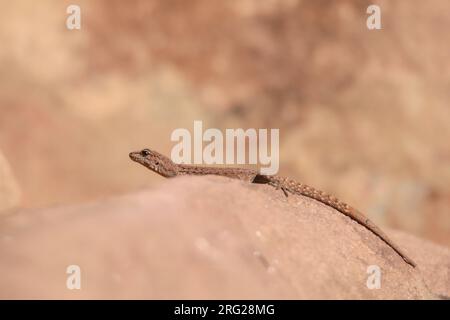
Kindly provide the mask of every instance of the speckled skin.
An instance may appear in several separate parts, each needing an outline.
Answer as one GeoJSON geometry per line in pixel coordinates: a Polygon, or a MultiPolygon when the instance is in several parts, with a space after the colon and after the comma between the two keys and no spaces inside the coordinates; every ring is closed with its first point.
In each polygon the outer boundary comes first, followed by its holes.
{"type": "Polygon", "coordinates": [[[360,212],[333,196],[304,184],[299,183],[294,180],[274,175],[272,176],[261,175],[256,170],[241,168],[221,168],[197,166],[193,165],[175,164],[167,157],[155,151],[144,149],[143,150],[130,153],[129,155],[132,160],[141,164],[153,171],[165,177],[169,178],[182,175],[217,175],[245,181],[250,183],[267,184],[283,191],[286,196],[290,193],[305,196],[313,199],[333,208],[364,226],[375,234],[387,244],[404,259],[404,261],[416,268],[416,264],[396,245],[392,242],[386,234],[371,221],[360,212]]]}

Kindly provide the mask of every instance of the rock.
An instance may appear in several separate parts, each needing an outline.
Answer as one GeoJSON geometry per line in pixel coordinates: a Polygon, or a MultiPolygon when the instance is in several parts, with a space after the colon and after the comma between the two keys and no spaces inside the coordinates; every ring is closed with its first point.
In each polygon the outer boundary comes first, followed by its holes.
{"type": "Polygon", "coordinates": [[[13,174],[10,166],[0,149],[0,214],[8,210],[17,206],[20,200],[20,190],[16,180],[13,174]]]}
{"type": "Polygon", "coordinates": [[[448,279],[450,262],[449,250],[402,233],[386,231],[420,265],[415,269],[410,266],[374,234],[340,213],[311,199],[299,196],[285,197],[283,193],[265,185],[254,185],[219,177],[182,177],[165,181],[161,187],[90,204],[35,210],[24,210],[14,215],[2,217],[0,221],[0,298],[78,299],[85,298],[212,299],[305,299],[431,299],[450,294],[448,279]],[[81,290],[70,290],[65,286],[69,275],[66,271],[70,265],[79,266],[81,290]],[[368,269],[373,264],[381,269],[381,288],[372,290],[367,287],[368,269]]]}

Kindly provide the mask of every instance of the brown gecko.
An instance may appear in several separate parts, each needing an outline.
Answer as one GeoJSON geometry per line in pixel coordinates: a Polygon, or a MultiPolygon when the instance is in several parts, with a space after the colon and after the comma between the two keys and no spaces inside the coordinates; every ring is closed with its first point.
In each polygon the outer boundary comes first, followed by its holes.
{"type": "Polygon", "coordinates": [[[184,175],[217,175],[245,181],[250,183],[267,184],[283,191],[286,196],[290,193],[305,196],[313,199],[333,208],[364,226],[375,234],[403,258],[405,262],[416,268],[415,262],[408,257],[397,245],[393,243],[385,233],[371,221],[360,212],[335,197],[304,184],[299,183],[291,179],[282,177],[275,175],[261,175],[258,171],[244,168],[220,168],[181,164],[176,164],[167,157],[155,151],[144,149],[142,151],[132,152],[128,155],[132,160],[139,163],[164,177],[169,178],[184,175]]]}

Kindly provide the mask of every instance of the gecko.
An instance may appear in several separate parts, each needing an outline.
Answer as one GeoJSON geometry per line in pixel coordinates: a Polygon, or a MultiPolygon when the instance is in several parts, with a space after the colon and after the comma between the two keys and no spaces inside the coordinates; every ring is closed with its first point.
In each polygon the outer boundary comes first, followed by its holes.
{"type": "Polygon", "coordinates": [[[415,268],[417,264],[411,259],[377,226],[363,214],[357,210],[333,196],[302,183],[297,182],[292,179],[283,177],[276,175],[264,175],[255,170],[247,168],[235,168],[211,167],[183,164],[177,164],[167,157],[155,151],[146,148],[140,151],[131,152],[129,155],[130,159],[142,165],[163,177],[170,178],[187,175],[216,175],[244,181],[249,183],[266,184],[271,186],[278,190],[282,190],[287,197],[289,193],[297,195],[305,196],[320,202],[336,210],[360,224],[372,232],[402,257],[405,262],[415,268]]]}

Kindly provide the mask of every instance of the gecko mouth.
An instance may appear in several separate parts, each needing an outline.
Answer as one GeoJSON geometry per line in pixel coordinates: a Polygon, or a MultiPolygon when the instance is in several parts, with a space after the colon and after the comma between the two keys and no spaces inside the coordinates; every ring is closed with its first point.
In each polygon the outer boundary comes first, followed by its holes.
{"type": "Polygon", "coordinates": [[[141,156],[140,152],[133,152],[129,153],[129,155],[130,159],[137,162],[141,159],[142,159],[142,154],[141,156]]]}

